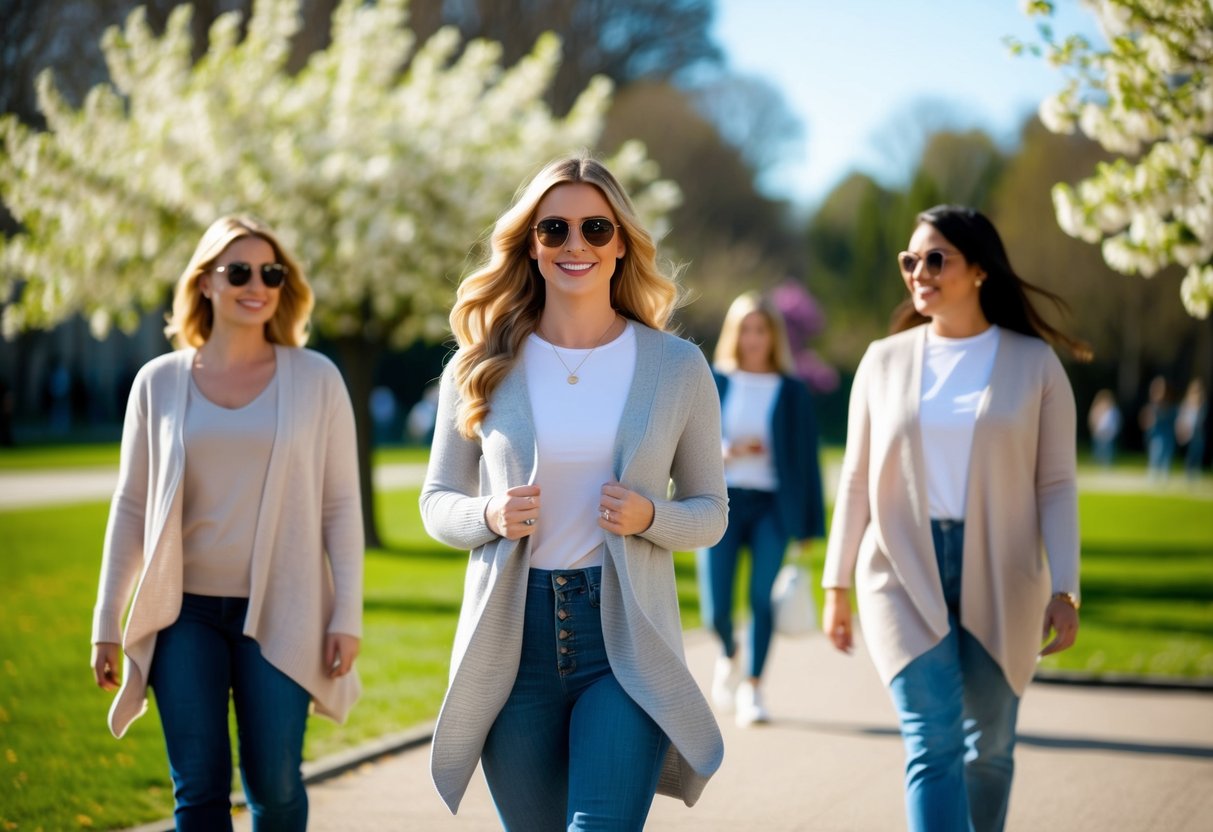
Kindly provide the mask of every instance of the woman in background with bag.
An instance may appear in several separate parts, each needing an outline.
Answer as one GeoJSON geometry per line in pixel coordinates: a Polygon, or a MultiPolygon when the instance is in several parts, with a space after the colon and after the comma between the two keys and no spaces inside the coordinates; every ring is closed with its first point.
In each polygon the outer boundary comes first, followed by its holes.
{"type": "Polygon", "coordinates": [[[790,541],[824,536],[824,514],[816,423],[810,391],[792,374],[793,364],[782,315],[769,300],[752,291],[737,298],[727,312],[715,352],[715,375],[722,406],[722,449],[730,506],[729,525],[720,543],[698,553],[702,617],[718,636],[723,647],[713,675],[712,698],[718,709],[735,709],[737,723],[742,726],[769,721],[761,691],[761,678],[773,633],[772,591],[790,541]],[[743,545],[752,553],[748,597],[751,610],[745,677],[743,681],[734,635],[733,598],[739,555],[743,545]]]}

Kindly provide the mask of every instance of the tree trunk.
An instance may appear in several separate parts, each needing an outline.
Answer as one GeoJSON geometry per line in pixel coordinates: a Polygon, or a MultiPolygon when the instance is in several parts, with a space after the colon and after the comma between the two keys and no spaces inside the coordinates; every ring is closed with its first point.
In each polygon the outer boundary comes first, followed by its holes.
{"type": "Polygon", "coordinates": [[[370,413],[370,397],[376,366],[382,350],[382,344],[353,336],[337,338],[335,342],[341,361],[341,367],[351,396],[357,434],[357,453],[359,466],[365,540],[367,548],[377,548],[382,545],[378,532],[372,471],[372,455],[373,425],[370,413]]]}

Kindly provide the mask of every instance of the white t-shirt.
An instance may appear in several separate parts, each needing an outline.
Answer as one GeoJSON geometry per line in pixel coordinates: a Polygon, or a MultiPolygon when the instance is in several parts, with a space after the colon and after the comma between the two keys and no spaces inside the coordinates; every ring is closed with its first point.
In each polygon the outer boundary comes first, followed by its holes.
{"type": "Polygon", "coordinates": [[[540,516],[530,540],[530,566],[541,569],[585,568],[602,564],[604,532],[598,525],[598,510],[602,485],[614,479],[613,456],[618,429],[636,366],[636,337],[630,322],[618,338],[593,350],[556,347],[534,334],[528,337],[522,353],[535,428],[538,463],[535,482],[540,488],[540,516]],[[579,380],[575,385],[568,384],[569,368],[575,369],[579,380]]]}
{"type": "Polygon", "coordinates": [[[771,426],[774,407],[782,379],[778,373],[754,373],[738,370],[728,374],[729,384],[725,394],[722,415],[722,432],[724,441],[730,445],[738,446],[756,440],[764,447],[761,453],[726,459],[724,467],[727,487],[774,491],[778,488],[778,482],[773,463],[771,426]]]}
{"type": "Polygon", "coordinates": [[[999,340],[999,327],[991,326],[985,331],[969,338],[947,338],[937,335],[928,328],[922,378],[920,420],[925,457],[929,512],[932,519],[964,520],[970,454],[976,418],[988,388],[999,340]]]}

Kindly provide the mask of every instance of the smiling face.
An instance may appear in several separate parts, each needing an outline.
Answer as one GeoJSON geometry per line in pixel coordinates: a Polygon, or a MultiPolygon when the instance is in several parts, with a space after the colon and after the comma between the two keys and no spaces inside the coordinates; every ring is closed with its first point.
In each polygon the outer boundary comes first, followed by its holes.
{"type": "Polygon", "coordinates": [[[228,328],[264,327],[276,314],[282,288],[267,288],[262,280],[261,266],[277,262],[274,248],[261,237],[247,236],[236,240],[219,255],[212,268],[199,279],[199,286],[204,296],[209,297],[214,312],[213,333],[228,328]],[[232,286],[223,272],[216,272],[215,268],[238,262],[248,263],[252,268],[252,274],[248,282],[241,286],[232,286]]]}
{"type": "Polygon", "coordinates": [[[548,297],[589,298],[600,295],[610,301],[610,281],[616,270],[616,261],[627,252],[621,229],[616,228],[610,240],[598,247],[584,239],[581,223],[590,218],[604,218],[616,225],[618,221],[608,201],[596,187],[583,183],[566,183],[551,188],[540,201],[532,221],[532,226],[546,219],[565,220],[568,228],[567,238],[558,246],[541,245],[534,229],[529,233],[529,256],[534,259],[545,282],[548,297]]]}
{"type": "Polygon", "coordinates": [[[947,335],[949,330],[969,330],[976,323],[984,324],[984,316],[981,310],[978,281],[984,279],[985,273],[978,264],[971,263],[930,223],[920,223],[915,230],[906,251],[918,258],[913,271],[908,273],[902,268],[902,277],[911,296],[914,307],[921,315],[931,318],[935,329],[939,334],[947,335]],[[932,252],[940,252],[943,256],[943,266],[937,275],[931,275],[927,267],[927,255],[932,252]]]}

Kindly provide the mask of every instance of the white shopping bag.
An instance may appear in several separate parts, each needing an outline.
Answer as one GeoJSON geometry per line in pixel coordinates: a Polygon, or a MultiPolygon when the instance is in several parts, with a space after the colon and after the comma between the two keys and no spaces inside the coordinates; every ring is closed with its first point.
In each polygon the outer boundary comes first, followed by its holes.
{"type": "Polygon", "coordinates": [[[772,605],[775,631],[783,635],[792,636],[804,635],[816,631],[818,627],[816,606],[812,594],[810,573],[806,565],[799,561],[799,547],[796,547],[796,555],[783,566],[778,574],[772,590],[772,605]]]}

